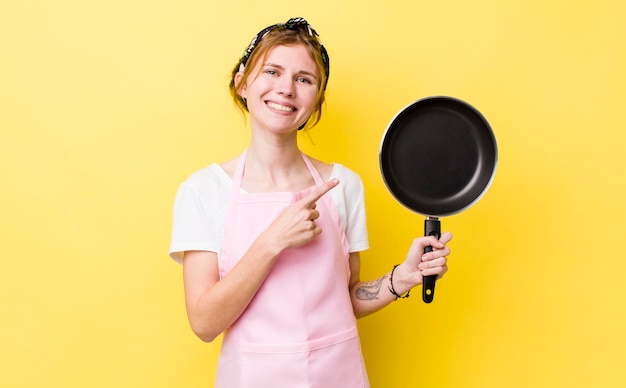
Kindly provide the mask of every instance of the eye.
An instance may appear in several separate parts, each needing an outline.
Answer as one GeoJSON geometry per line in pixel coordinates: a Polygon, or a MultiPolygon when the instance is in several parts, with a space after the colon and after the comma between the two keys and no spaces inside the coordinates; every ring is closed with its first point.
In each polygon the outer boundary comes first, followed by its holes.
{"type": "Polygon", "coordinates": [[[298,77],[297,80],[299,82],[307,84],[311,84],[313,83],[312,80],[306,77],[298,77]]]}
{"type": "Polygon", "coordinates": [[[271,75],[276,75],[279,73],[276,70],[272,69],[266,69],[265,72],[266,74],[271,75]]]}

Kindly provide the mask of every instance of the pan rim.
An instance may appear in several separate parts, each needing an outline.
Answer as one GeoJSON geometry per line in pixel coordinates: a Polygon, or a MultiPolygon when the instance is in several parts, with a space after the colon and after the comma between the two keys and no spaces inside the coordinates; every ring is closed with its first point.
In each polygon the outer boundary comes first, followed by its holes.
{"type": "MultiPolygon", "coordinates": [[[[419,98],[406,105],[395,114],[388,124],[383,134],[379,149],[379,166],[384,183],[391,195],[402,205],[412,211],[419,214],[430,217],[437,217],[453,215],[461,212],[471,207],[484,196],[492,184],[494,179],[498,163],[498,151],[497,142],[492,127],[482,113],[469,103],[457,97],[442,95],[436,95],[419,98]],[[493,166],[489,172],[489,176],[482,188],[474,198],[470,200],[464,205],[448,211],[438,212],[432,212],[422,208],[408,204],[406,200],[399,195],[394,188],[398,185],[390,180],[387,164],[385,160],[385,154],[389,152],[385,146],[390,136],[396,129],[396,125],[399,119],[416,106],[420,106],[434,101],[442,101],[453,105],[457,105],[471,111],[482,123],[488,138],[493,147],[493,166]]],[[[476,178],[475,175],[480,175],[480,170],[477,168],[472,180],[476,178]]],[[[455,196],[460,194],[463,190],[460,190],[455,196]]]]}

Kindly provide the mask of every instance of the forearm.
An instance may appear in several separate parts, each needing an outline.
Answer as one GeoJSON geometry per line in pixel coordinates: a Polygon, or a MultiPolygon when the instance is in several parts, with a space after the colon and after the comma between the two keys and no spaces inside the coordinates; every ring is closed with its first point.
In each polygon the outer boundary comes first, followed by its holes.
{"type": "Polygon", "coordinates": [[[234,323],[245,310],[254,297],[270,271],[278,254],[275,250],[260,242],[255,242],[249,250],[225,277],[210,284],[205,284],[200,288],[188,293],[187,308],[189,320],[193,330],[200,339],[210,342],[234,323]]]}
{"type": "Polygon", "coordinates": [[[411,289],[411,284],[401,279],[398,279],[397,272],[401,272],[397,268],[394,272],[393,286],[391,283],[391,271],[385,274],[379,278],[368,282],[360,282],[354,285],[351,289],[351,296],[354,313],[357,318],[361,318],[377,311],[385,307],[397,299],[397,296],[391,292],[392,288],[399,295],[403,295],[411,289]]]}
{"type": "Polygon", "coordinates": [[[388,291],[387,287],[389,283],[389,274],[386,274],[379,278],[371,281],[357,283],[351,290],[351,297],[354,313],[357,318],[361,318],[379,310],[391,303],[396,298],[388,291]]]}

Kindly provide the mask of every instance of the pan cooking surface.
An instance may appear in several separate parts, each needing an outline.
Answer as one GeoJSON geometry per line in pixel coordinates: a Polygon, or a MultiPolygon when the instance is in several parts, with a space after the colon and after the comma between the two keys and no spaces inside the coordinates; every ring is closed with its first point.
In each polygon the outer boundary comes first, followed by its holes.
{"type": "Polygon", "coordinates": [[[395,198],[405,206],[421,214],[436,216],[454,214],[470,206],[480,198],[491,182],[497,158],[497,150],[494,136],[489,125],[482,115],[467,103],[448,97],[429,97],[415,102],[400,112],[392,121],[386,131],[381,148],[380,163],[385,183],[395,198]]]}

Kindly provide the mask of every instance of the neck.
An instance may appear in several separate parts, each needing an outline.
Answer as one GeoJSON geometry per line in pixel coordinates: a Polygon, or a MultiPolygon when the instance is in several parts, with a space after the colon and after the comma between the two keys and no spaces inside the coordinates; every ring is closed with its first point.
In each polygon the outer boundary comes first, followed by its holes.
{"type": "Polygon", "coordinates": [[[248,148],[243,183],[245,189],[249,191],[294,191],[301,190],[311,185],[312,178],[298,148],[296,136],[279,139],[275,138],[270,141],[257,137],[253,138],[248,148]]]}
{"type": "Polygon", "coordinates": [[[247,159],[263,169],[274,170],[288,169],[301,160],[301,153],[297,144],[297,138],[295,134],[291,134],[287,136],[276,136],[272,137],[256,136],[253,134],[250,144],[248,148],[247,159]]]}

